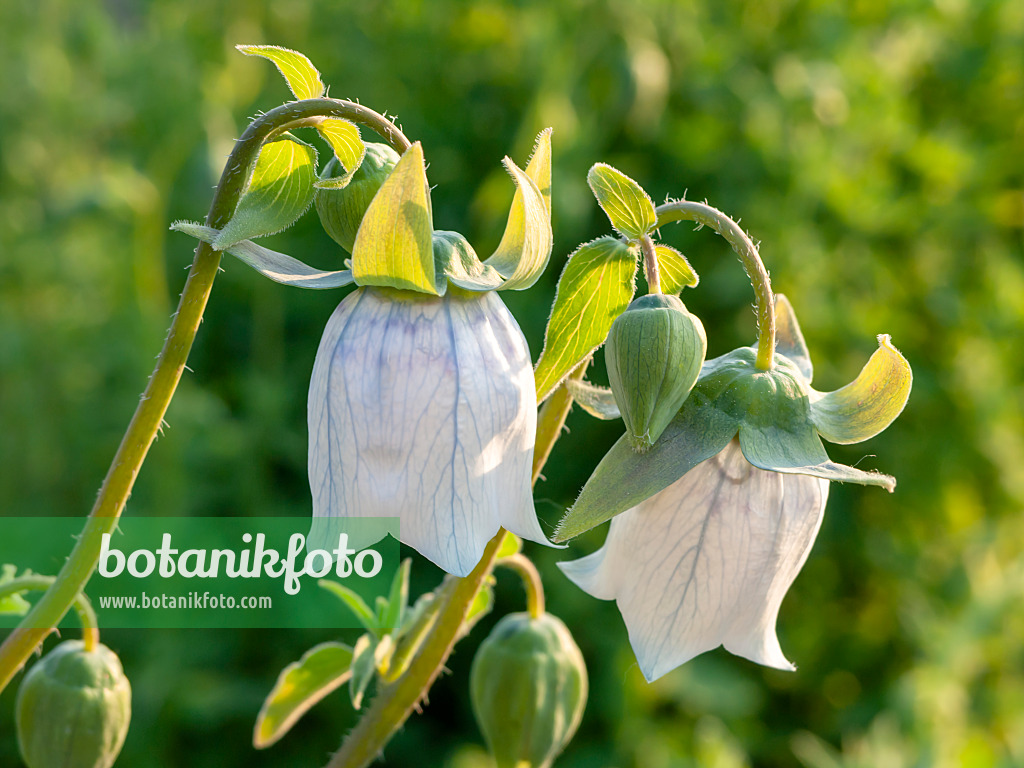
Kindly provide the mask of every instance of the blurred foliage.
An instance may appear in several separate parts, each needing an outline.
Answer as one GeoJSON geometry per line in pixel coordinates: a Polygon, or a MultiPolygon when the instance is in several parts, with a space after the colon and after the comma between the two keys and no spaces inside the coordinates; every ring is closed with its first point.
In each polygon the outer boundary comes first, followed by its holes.
{"type": "MultiPolygon", "coordinates": [[[[506,295],[537,355],[558,272],[573,247],[607,228],[584,180],[593,161],[615,164],[658,198],[685,193],[742,218],[801,320],[824,390],[851,380],[886,331],[916,370],[914,394],[901,420],[867,446],[831,447],[832,457],[897,475],[897,493],[834,485],[821,537],[782,609],[779,636],[798,673],[769,671],[716,650],[649,686],[641,680],[615,608],[577,592],[553,567],[564,553],[531,549],[546,577],[550,606],[573,630],[590,665],[593,691],[581,732],[557,765],[567,768],[694,766],[1007,766],[1024,764],[1024,242],[1024,5],[1018,0],[732,0],[370,1],[40,0],[0,3],[0,470],[0,509],[4,515],[76,515],[86,513],[161,344],[194,244],[166,229],[175,218],[202,218],[225,156],[248,116],[288,98],[273,66],[236,54],[233,44],[267,42],[303,50],[321,70],[333,93],[399,114],[406,133],[425,144],[438,227],[462,230],[483,254],[497,244],[513,188],[499,161],[506,152],[522,164],[538,129],[554,125],[555,256],[547,278],[526,294],[506,295]]],[[[305,391],[320,332],[339,295],[287,290],[228,260],[217,284],[187,373],[127,509],[129,515],[307,515],[305,391]]],[[[269,629],[261,632],[106,632],[105,642],[120,652],[135,690],[135,716],[121,765],[318,766],[353,722],[344,695],[326,699],[275,748],[254,754],[249,739],[257,707],[281,668],[326,635],[269,629]]],[[[386,752],[389,765],[486,766],[467,703],[468,661],[496,614],[459,647],[423,716],[414,716],[386,752]]],[[[723,240],[676,225],[662,235],[684,250],[704,279],[684,298],[708,329],[710,357],[754,340],[750,290],[723,240]]],[[[621,428],[576,413],[538,488],[539,510],[548,531],[621,428]]],[[[336,269],[343,255],[310,216],[266,244],[336,269]]],[[[0,700],[0,765],[17,765],[11,725],[14,686],[0,700]]],[[[517,585],[500,578],[497,612],[522,609],[517,585]]],[[[440,575],[418,558],[413,590],[431,589],[440,575]]],[[[600,545],[600,530],[573,544],[572,555],[600,545]]]]}

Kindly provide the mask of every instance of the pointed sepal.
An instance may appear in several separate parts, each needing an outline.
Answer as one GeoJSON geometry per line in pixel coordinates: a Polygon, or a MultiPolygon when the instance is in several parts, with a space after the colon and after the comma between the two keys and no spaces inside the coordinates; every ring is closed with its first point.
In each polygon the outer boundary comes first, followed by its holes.
{"type": "Polygon", "coordinates": [[[318,98],[324,94],[325,88],[318,71],[306,56],[296,51],[274,45],[235,45],[236,49],[245,55],[258,56],[271,60],[278,69],[296,98],[300,100],[318,98]]]}
{"type": "Polygon", "coordinates": [[[614,394],[611,388],[598,386],[583,380],[570,379],[566,379],[566,387],[576,403],[585,411],[596,418],[603,420],[611,420],[621,418],[621,413],[615,399],[614,394]]]}
{"type": "Polygon", "coordinates": [[[347,186],[366,155],[366,146],[361,137],[357,126],[349,121],[338,118],[324,118],[316,127],[320,134],[333,150],[334,157],[345,172],[318,179],[314,186],[319,189],[341,189],[347,186]]]}
{"type": "Polygon", "coordinates": [[[491,266],[481,262],[471,245],[461,233],[450,231],[434,231],[433,236],[433,245],[436,269],[439,273],[443,273],[451,283],[463,289],[476,292],[494,290],[500,287],[504,281],[501,275],[491,266]]]}
{"type": "MultiPolygon", "coordinates": [[[[235,257],[264,276],[281,284],[308,289],[327,289],[343,287],[353,282],[351,270],[326,271],[318,270],[291,256],[262,247],[249,240],[244,240],[227,248],[225,252],[235,257]]],[[[193,222],[179,221],[170,226],[172,230],[184,233],[212,245],[217,238],[219,231],[193,222]]]]}
{"type": "Polygon", "coordinates": [[[887,428],[903,410],[909,397],[912,385],[912,372],[908,362],[892,344],[889,335],[878,335],[879,346],[854,381],[838,390],[828,393],[812,392],[810,416],[818,432],[824,439],[837,444],[851,444],[867,440],[887,428]]]}
{"type": "Polygon", "coordinates": [[[261,149],[255,166],[230,220],[221,230],[213,246],[222,251],[241,241],[276,233],[291,226],[311,205],[314,192],[313,184],[316,177],[317,152],[313,147],[285,133],[281,138],[265,143],[261,149]]]}
{"type": "Polygon", "coordinates": [[[352,251],[352,269],[356,284],[399,288],[435,295],[442,295],[444,283],[435,272],[429,192],[421,143],[415,142],[403,155],[368,207],[357,232],[352,251]]]}
{"type": "Polygon", "coordinates": [[[550,191],[550,131],[544,131],[538,138],[533,158],[528,166],[529,172],[522,171],[508,156],[502,161],[517,186],[503,236],[495,252],[484,262],[506,278],[501,290],[523,290],[533,286],[546,267],[553,247],[553,241],[549,205],[541,189],[541,183],[550,191]]]}
{"type": "Polygon", "coordinates": [[[783,294],[775,294],[776,346],[775,353],[784,355],[796,366],[809,384],[813,377],[813,367],[807,347],[795,314],[787,297],[783,294]]]}
{"type": "Polygon", "coordinates": [[[652,200],[642,188],[632,179],[616,169],[604,163],[596,163],[590,170],[587,177],[588,183],[599,204],[606,214],[615,230],[630,240],[636,240],[653,231],[656,225],[657,217],[652,200]]]}

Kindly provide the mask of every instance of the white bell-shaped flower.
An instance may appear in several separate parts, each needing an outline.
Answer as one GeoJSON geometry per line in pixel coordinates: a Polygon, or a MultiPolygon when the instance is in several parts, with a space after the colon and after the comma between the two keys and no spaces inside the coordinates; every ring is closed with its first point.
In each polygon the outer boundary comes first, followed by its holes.
{"type": "Polygon", "coordinates": [[[776,634],[776,620],[783,598],[808,556],[821,524],[829,481],[807,475],[781,473],[754,468],[744,457],[735,438],[717,455],[701,463],[664,490],[614,518],[606,542],[600,550],[578,560],[558,564],[570,579],[595,598],[616,600],[641,669],[650,682],[698,655],[722,645],[730,652],[768,666],[790,670],[794,668],[782,652],[776,634]]]}
{"type": "Polygon", "coordinates": [[[344,299],[330,318],[317,353],[309,391],[309,470],[314,517],[400,517],[400,538],[449,573],[464,577],[480,561],[486,543],[503,527],[529,540],[548,543],[537,521],[532,500],[531,473],[536,421],[534,377],[527,343],[516,321],[495,292],[467,293],[452,288],[442,297],[385,288],[363,287],[344,299]]]}

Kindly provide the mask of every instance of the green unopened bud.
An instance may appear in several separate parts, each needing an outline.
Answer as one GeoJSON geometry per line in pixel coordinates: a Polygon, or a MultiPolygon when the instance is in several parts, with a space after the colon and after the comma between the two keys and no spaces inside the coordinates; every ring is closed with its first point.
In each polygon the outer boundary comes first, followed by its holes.
{"type": "Polygon", "coordinates": [[[29,768],[109,768],[114,764],[126,737],[131,715],[131,688],[116,654],[102,644],[90,651],[85,650],[82,641],[74,640],[61,643],[32,667],[21,684],[17,701],[16,722],[19,745],[24,760],[29,768]]]}
{"type": "MultiPolygon", "coordinates": [[[[367,143],[365,156],[348,185],[341,189],[317,189],[313,200],[325,231],[347,251],[351,253],[359,226],[366,211],[377,192],[394,168],[400,157],[390,146],[378,143],[367,143]]],[[[325,167],[321,178],[327,178],[344,171],[335,157],[325,167]]]]}
{"type": "Polygon", "coordinates": [[[585,663],[578,647],[563,622],[549,613],[533,619],[528,613],[514,613],[504,616],[479,648],[471,668],[471,695],[474,712],[498,768],[546,768],[560,754],[579,726],[587,698],[588,684],[585,663]]]}
{"type": "Polygon", "coordinates": [[[634,300],[614,322],[607,338],[605,356],[610,384],[634,450],[644,452],[654,444],[682,406],[697,379],[706,355],[706,338],[703,326],[699,319],[688,312],[679,298],[671,295],[649,294],[634,300]]]}

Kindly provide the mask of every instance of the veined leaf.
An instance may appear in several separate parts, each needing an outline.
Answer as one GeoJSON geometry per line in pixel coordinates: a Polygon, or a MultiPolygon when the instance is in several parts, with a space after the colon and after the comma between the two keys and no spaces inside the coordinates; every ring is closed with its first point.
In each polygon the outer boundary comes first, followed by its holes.
{"type": "Polygon", "coordinates": [[[253,735],[253,746],[258,749],[266,748],[277,742],[309,709],[331,692],[345,683],[351,675],[350,667],[353,656],[350,646],[335,642],[326,642],[309,650],[297,661],[284,668],[258,714],[253,735]]]}
{"type": "Polygon", "coordinates": [[[422,147],[417,141],[403,155],[368,207],[357,232],[352,252],[352,270],[358,285],[387,286],[438,295],[443,294],[444,282],[436,276],[432,237],[433,228],[422,147]]]}
{"type": "Polygon", "coordinates": [[[366,147],[355,124],[340,118],[325,118],[316,126],[319,133],[331,146],[338,161],[345,170],[344,174],[323,179],[318,179],[315,183],[316,188],[339,189],[344,188],[351,180],[352,176],[359,167],[366,153],[366,147]]]}
{"type": "Polygon", "coordinates": [[[212,245],[218,250],[225,251],[237,242],[278,232],[292,225],[312,205],[317,156],[314,148],[287,133],[280,138],[263,145],[251,177],[232,216],[212,245]]]}
{"type": "Polygon", "coordinates": [[[587,177],[588,183],[599,204],[616,230],[630,240],[636,240],[655,229],[657,218],[653,203],[645,191],[633,180],[613,167],[602,163],[596,163],[590,170],[587,177]]]}
{"type": "Polygon", "coordinates": [[[547,398],[561,381],[586,357],[594,352],[605,340],[615,318],[625,310],[634,295],[638,252],[614,237],[608,236],[580,246],[570,257],[559,280],[551,316],[547,328],[544,347],[535,370],[538,403],[547,398]]]}
{"type": "Polygon", "coordinates": [[[502,239],[493,255],[483,263],[495,269],[506,280],[500,289],[523,290],[533,285],[546,268],[553,246],[550,215],[551,163],[551,129],[546,129],[538,135],[533,154],[525,172],[507,157],[503,162],[517,186],[502,239]]]}
{"type": "Polygon", "coordinates": [[[603,420],[611,420],[621,418],[621,413],[610,388],[598,386],[586,381],[581,380],[567,379],[566,385],[575,402],[588,413],[596,418],[603,420]]]}
{"type": "Polygon", "coordinates": [[[236,49],[246,55],[263,57],[273,62],[287,82],[290,89],[298,100],[318,98],[324,94],[325,88],[319,73],[307,57],[298,52],[278,46],[266,45],[237,45],[236,49]]]}
{"type": "Polygon", "coordinates": [[[662,293],[668,294],[679,294],[684,287],[695,287],[699,282],[699,277],[683,254],[667,245],[658,244],[654,247],[658,262],[662,293]]]}
{"type": "MultiPolygon", "coordinates": [[[[225,252],[234,256],[264,276],[278,283],[308,289],[326,289],[342,287],[352,283],[353,278],[350,270],[326,271],[318,270],[291,256],[262,247],[249,240],[244,240],[228,248],[225,252]]],[[[172,230],[183,232],[211,245],[219,234],[219,230],[192,222],[178,221],[171,226],[172,230]]]]}

